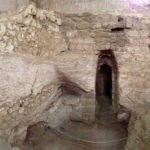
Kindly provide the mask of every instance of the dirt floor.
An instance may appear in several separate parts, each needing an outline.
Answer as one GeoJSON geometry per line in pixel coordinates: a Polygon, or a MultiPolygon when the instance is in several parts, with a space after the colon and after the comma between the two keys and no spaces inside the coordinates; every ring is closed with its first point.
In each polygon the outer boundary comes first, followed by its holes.
{"type": "Polygon", "coordinates": [[[126,142],[127,136],[127,127],[125,124],[117,122],[116,116],[113,112],[111,107],[112,106],[108,104],[106,98],[103,104],[103,109],[98,110],[96,122],[94,125],[89,126],[85,124],[78,122],[73,122],[69,121],[64,123],[58,127],[54,129],[48,128],[44,128],[41,126],[34,128],[34,129],[26,140],[26,141],[23,145],[19,145],[19,147],[23,150],[123,150],[126,142]]]}

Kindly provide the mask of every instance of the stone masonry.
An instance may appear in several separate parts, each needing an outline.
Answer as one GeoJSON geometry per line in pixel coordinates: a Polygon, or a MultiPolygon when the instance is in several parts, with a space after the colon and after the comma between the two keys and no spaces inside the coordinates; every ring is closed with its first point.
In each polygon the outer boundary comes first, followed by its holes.
{"type": "Polygon", "coordinates": [[[96,15],[87,13],[81,14],[62,14],[57,12],[38,9],[33,3],[10,14],[1,14],[0,19],[0,107],[0,135],[12,142],[16,138],[24,138],[28,126],[37,122],[42,121],[48,122],[49,126],[57,126],[64,120],[69,118],[82,121],[86,123],[90,123],[94,122],[95,116],[95,92],[96,70],[99,56],[103,50],[112,50],[117,61],[118,73],[118,106],[122,106],[133,112],[142,115],[149,113],[150,95],[150,67],[150,18],[145,16],[128,14],[124,15],[108,14],[98,14],[96,15]],[[63,99],[69,96],[70,103],[63,99]],[[69,113],[74,112],[73,115],[69,113]]]}

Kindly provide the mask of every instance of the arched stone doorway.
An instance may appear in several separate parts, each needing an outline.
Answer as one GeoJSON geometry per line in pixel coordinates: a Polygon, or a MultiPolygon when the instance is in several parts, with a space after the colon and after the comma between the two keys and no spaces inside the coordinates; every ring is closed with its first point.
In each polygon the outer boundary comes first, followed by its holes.
{"type": "Polygon", "coordinates": [[[114,112],[117,112],[118,108],[118,96],[117,83],[117,79],[118,73],[116,60],[112,51],[110,50],[105,50],[104,52],[103,50],[99,56],[98,61],[97,73],[96,80],[96,93],[97,105],[98,109],[106,109],[106,110],[111,108],[114,112]]]}

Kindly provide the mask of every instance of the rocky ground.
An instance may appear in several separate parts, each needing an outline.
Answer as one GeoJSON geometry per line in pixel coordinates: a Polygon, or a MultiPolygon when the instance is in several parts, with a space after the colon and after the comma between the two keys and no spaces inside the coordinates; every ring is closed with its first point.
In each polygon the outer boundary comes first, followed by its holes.
{"type": "Polygon", "coordinates": [[[123,150],[126,142],[127,136],[127,128],[126,124],[118,122],[114,113],[113,112],[110,104],[108,104],[107,98],[104,98],[103,104],[103,109],[100,109],[98,114],[97,117],[96,123],[92,125],[87,125],[80,122],[65,121],[59,126],[55,128],[48,128],[43,124],[41,123],[37,125],[31,127],[28,131],[27,137],[25,141],[24,145],[22,145],[18,144],[21,149],[22,150],[76,150],[85,150],[83,149],[90,150],[123,150]],[[106,109],[104,109],[105,106],[106,109]]]}

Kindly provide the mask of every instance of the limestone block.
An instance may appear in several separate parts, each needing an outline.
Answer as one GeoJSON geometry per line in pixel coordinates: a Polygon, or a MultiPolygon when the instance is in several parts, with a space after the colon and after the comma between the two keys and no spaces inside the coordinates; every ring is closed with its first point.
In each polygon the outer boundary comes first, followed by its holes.
{"type": "Polygon", "coordinates": [[[20,96],[25,96],[30,95],[32,87],[32,83],[33,83],[35,79],[36,69],[37,71],[37,66],[28,66],[28,63],[25,63],[21,58],[6,56],[1,55],[0,57],[1,61],[0,60],[1,72],[0,77],[2,80],[0,87],[0,93],[2,93],[0,96],[1,101],[7,99],[8,101],[12,99],[22,97],[20,96]]]}
{"type": "Polygon", "coordinates": [[[70,44],[70,49],[73,50],[78,51],[76,50],[83,51],[94,51],[96,48],[96,44],[94,40],[95,39],[87,36],[86,38],[85,36],[81,34],[82,35],[77,35],[80,37],[76,38],[70,38],[70,42],[69,40],[70,44]]]}
{"type": "Polygon", "coordinates": [[[55,85],[55,80],[57,77],[55,74],[54,68],[50,65],[46,64],[40,64],[40,65],[29,63],[26,61],[18,57],[14,57],[5,55],[0,55],[0,64],[1,72],[0,76],[2,83],[1,81],[0,88],[0,93],[2,93],[0,96],[0,100],[2,101],[7,99],[7,101],[22,97],[24,97],[30,95],[31,93],[35,95],[40,92],[41,92],[41,90],[45,85],[50,84],[51,80],[55,85]]]}
{"type": "Polygon", "coordinates": [[[80,96],[68,94],[67,93],[63,95],[62,94],[61,99],[62,103],[67,106],[71,106],[72,108],[72,110],[70,114],[70,119],[74,121],[83,121],[82,116],[82,108],[83,110],[82,104],[80,100],[80,96]]]}
{"type": "Polygon", "coordinates": [[[79,122],[83,121],[83,110],[82,112],[83,108],[81,104],[80,105],[73,107],[73,109],[71,113],[70,114],[70,119],[73,121],[81,121],[79,122]]]}
{"type": "Polygon", "coordinates": [[[64,105],[68,105],[75,106],[79,104],[80,102],[80,98],[77,96],[76,96],[69,94],[64,94],[61,98],[62,101],[64,105]]]}
{"type": "Polygon", "coordinates": [[[130,122],[129,131],[129,136],[127,142],[127,144],[125,150],[132,150],[133,148],[133,147],[137,150],[142,150],[140,149],[147,150],[148,150],[150,146],[150,141],[149,143],[150,139],[150,114],[146,114],[141,116],[137,114],[136,113],[136,117],[134,113],[134,118],[132,115],[132,118],[130,122]]]}
{"type": "Polygon", "coordinates": [[[128,4],[121,0],[100,0],[102,1],[96,0],[92,0],[94,1],[88,0],[70,0],[68,3],[68,0],[62,0],[61,2],[58,0],[51,0],[53,1],[45,0],[38,0],[38,7],[42,8],[43,9],[50,9],[58,11],[64,13],[74,13],[74,14],[78,12],[78,14],[84,13],[86,12],[95,13],[93,14],[97,13],[97,14],[101,13],[105,14],[106,13],[115,13],[119,11],[120,12],[124,12],[124,9],[129,11],[128,8],[128,4]]]}

